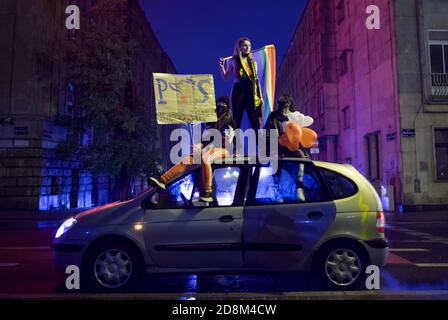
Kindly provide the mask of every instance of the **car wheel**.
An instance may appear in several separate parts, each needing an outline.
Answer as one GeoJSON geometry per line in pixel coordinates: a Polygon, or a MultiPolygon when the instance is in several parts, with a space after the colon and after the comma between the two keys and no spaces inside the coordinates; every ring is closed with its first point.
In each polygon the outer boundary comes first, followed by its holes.
{"type": "Polygon", "coordinates": [[[119,242],[108,242],[106,243],[101,243],[93,248],[87,258],[86,264],[87,288],[99,291],[112,292],[130,289],[136,286],[143,274],[143,265],[136,250],[127,244],[119,242]]]}
{"type": "Polygon", "coordinates": [[[315,267],[317,270],[317,275],[320,282],[326,288],[336,290],[353,290],[358,288],[364,283],[365,275],[365,270],[367,266],[368,259],[364,250],[360,245],[347,241],[343,241],[326,246],[319,252],[315,267]]]}

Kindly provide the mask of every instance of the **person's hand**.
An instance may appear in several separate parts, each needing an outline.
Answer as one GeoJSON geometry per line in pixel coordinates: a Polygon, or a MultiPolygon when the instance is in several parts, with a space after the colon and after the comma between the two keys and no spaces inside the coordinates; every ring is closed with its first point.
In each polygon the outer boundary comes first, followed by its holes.
{"type": "Polygon", "coordinates": [[[220,57],[218,62],[222,73],[225,73],[226,71],[225,65],[225,61],[224,58],[220,57]]]}

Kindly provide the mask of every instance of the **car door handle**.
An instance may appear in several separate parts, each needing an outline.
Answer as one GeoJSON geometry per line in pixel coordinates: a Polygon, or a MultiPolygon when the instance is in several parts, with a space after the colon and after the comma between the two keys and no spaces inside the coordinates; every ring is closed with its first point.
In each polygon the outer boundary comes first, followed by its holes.
{"type": "Polygon", "coordinates": [[[219,219],[219,221],[225,223],[233,221],[234,219],[232,215],[223,215],[225,216],[221,216],[219,219]]]}
{"type": "Polygon", "coordinates": [[[324,213],[315,211],[313,212],[308,213],[308,218],[312,220],[316,220],[322,218],[324,213]]]}

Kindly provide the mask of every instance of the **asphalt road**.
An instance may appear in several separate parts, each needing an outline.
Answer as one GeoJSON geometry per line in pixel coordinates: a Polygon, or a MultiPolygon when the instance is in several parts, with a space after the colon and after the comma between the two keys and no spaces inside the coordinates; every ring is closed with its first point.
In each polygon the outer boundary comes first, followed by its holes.
{"type": "MultiPolygon", "coordinates": [[[[165,299],[213,299],[228,298],[237,299],[241,298],[252,299],[305,299],[364,298],[368,299],[397,298],[409,298],[448,299],[448,213],[434,212],[419,212],[421,213],[391,214],[387,215],[386,235],[391,243],[391,252],[387,266],[381,269],[381,289],[377,291],[360,291],[348,293],[336,293],[320,291],[316,287],[309,274],[214,275],[210,274],[167,275],[147,276],[141,289],[136,293],[122,297],[165,299]]],[[[84,296],[65,290],[65,274],[55,272],[52,265],[51,242],[59,221],[49,220],[39,221],[2,219],[0,223],[0,297],[6,298],[37,297],[64,298],[68,297],[79,298],[84,296]]],[[[105,297],[100,295],[86,295],[86,297],[105,297]]]]}

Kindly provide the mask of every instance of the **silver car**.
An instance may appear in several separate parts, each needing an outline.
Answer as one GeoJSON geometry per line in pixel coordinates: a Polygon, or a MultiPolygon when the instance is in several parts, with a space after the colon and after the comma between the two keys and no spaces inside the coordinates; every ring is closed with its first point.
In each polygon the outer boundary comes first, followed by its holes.
{"type": "Polygon", "coordinates": [[[80,267],[83,284],[96,290],[106,291],[127,290],[138,283],[144,273],[181,272],[276,272],[313,271],[326,288],[347,290],[358,288],[363,282],[367,265],[385,266],[389,246],[384,235],[384,217],[380,200],[374,188],[353,166],[300,159],[287,158],[278,161],[278,169],[266,165],[245,163],[235,164],[215,164],[213,168],[213,185],[215,202],[205,203],[198,200],[201,180],[200,167],[193,167],[167,185],[166,190],[151,188],[131,200],[109,204],[83,212],[63,223],[56,234],[53,246],[55,263],[58,270],[64,270],[69,264],[80,267]]]}

